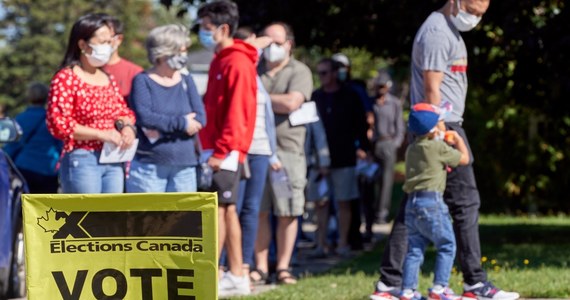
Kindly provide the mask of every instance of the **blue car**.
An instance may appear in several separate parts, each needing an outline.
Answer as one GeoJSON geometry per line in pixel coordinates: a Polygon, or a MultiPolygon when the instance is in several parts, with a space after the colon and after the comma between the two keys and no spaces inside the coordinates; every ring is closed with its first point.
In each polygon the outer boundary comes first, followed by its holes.
{"type": "MultiPolygon", "coordinates": [[[[0,149],[0,299],[24,297],[26,292],[25,283],[24,246],[22,228],[21,193],[29,193],[25,180],[12,161],[9,156],[0,149]]],[[[22,132],[18,124],[13,120],[9,118],[0,118],[0,143],[5,143],[15,141],[19,138],[22,132]]]]}

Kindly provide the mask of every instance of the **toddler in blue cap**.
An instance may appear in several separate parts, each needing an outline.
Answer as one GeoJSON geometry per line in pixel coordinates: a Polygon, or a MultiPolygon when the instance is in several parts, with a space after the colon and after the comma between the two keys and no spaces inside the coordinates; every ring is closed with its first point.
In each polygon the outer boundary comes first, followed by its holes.
{"type": "Polygon", "coordinates": [[[430,242],[434,244],[437,250],[434,274],[433,288],[428,289],[429,299],[456,300],[461,299],[448,286],[451,271],[455,257],[456,247],[455,239],[448,207],[443,200],[443,194],[446,185],[447,171],[447,166],[455,167],[459,165],[467,165],[469,161],[469,153],[463,139],[454,131],[443,131],[437,122],[443,122],[442,115],[445,111],[426,103],[420,103],[413,106],[409,116],[408,129],[416,136],[414,141],[407,148],[405,161],[406,167],[406,179],[403,189],[409,195],[405,209],[405,221],[408,231],[408,251],[404,262],[401,300],[421,299],[421,294],[417,292],[419,271],[424,257],[424,251],[430,242]]]}

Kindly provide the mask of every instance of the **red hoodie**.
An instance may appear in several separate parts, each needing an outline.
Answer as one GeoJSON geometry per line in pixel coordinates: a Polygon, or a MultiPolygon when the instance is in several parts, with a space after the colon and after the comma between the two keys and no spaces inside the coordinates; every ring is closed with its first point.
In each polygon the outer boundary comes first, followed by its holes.
{"type": "Polygon", "coordinates": [[[204,102],[208,123],[200,132],[200,139],[204,149],[214,149],[213,156],[223,160],[231,151],[236,150],[240,152],[239,161],[243,164],[252,140],[256,117],[256,99],[257,93],[256,70],[255,66],[258,58],[257,50],[252,46],[241,41],[234,39],[234,44],[221,50],[215,57],[210,66],[207,89],[204,98],[204,102]]]}

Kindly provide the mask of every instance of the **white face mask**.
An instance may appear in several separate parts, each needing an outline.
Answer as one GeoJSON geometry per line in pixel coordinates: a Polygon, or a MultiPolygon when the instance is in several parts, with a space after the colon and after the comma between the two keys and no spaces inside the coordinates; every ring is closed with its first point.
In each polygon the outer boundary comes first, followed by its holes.
{"type": "Polygon", "coordinates": [[[445,132],[440,130],[436,133],[436,134],[433,139],[437,141],[443,141],[445,137],[445,132]]]}
{"type": "Polygon", "coordinates": [[[263,50],[264,58],[268,61],[272,63],[282,61],[286,58],[286,51],[283,46],[279,46],[274,43],[271,44],[271,45],[263,50]]]}
{"type": "Polygon", "coordinates": [[[91,54],[84,53],[90,65],[94,67],[100,67],[108,63],[113,52],[113,47],[109,44],[102,44],[96,45],[88,44],[93,49],[91,54]]]}
{"type": "Polygon", "coordinates": [[[480,16],[476,16],[468,13],[460,8],[460,1],[458,0],[457,3],[459,12],[455,17],[452,13],[450,16],[451,21],[458,30],[464,32],[469,31],[476,27],[482,18],[480,16]]]}

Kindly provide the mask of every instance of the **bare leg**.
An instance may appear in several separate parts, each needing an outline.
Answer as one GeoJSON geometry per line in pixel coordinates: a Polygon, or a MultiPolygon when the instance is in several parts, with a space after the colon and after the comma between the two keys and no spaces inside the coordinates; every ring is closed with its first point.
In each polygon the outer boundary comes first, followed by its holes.
{"type": "Polygon", "coordinates": [[[242,243],[241,233],[241,229],[237,212],[235,204],[231,204],[226,207],[225,221],[227,235],[226,238],[226,251],[228,259],[229,265],[229,269],[232,274],[238,276],[243,276],[242,273],[243,262],[242,251],[241,243],[242,243]]]}
{"type": "Polygon", "coordinates": [[[218,257],[221,257],[222,251],[224,247],[226,234],[226,222],[225,218],[226,212],[226,205],[222,204],[221,203],[218,207],[218,253],[218,257]]]}
{"type": "Polygon", "coordinates": [[[278,248],[277,255],[277,269],[285,269],[289,268],[291,258],[298,230],[298,221],[297,217],[278,217],[277,238],[278,243],[277,248],[278,248]]]}
{"type": "Polygon", "coordinates": [[[265,273],[269,272],[268,271],[268,259],[269,247],[271,236],[269,217],[269,212],[261,212],[259,215],[259,221],[257,238],[255,244],[255,250],[256,268],[260,270],[265,273]]]}

